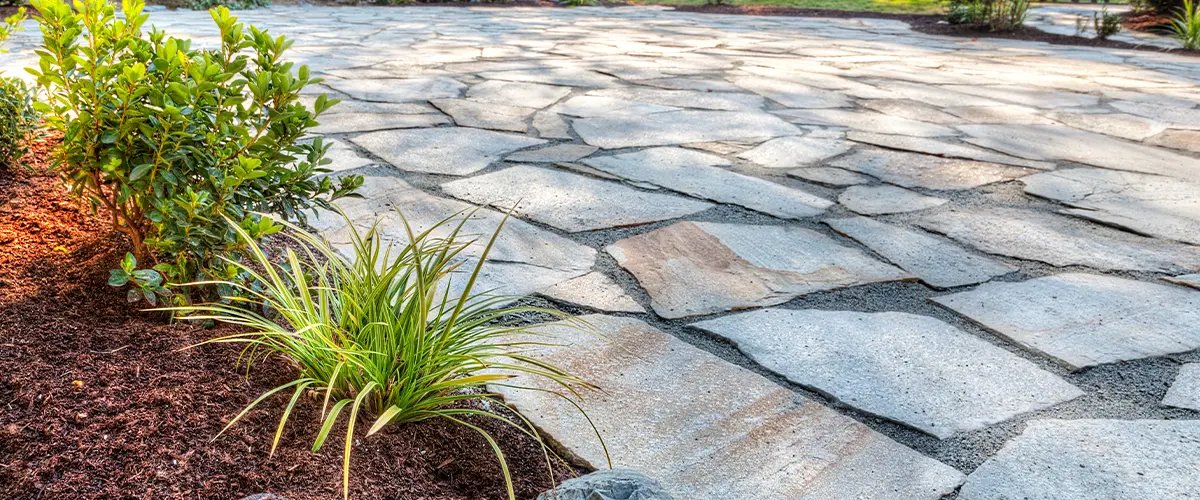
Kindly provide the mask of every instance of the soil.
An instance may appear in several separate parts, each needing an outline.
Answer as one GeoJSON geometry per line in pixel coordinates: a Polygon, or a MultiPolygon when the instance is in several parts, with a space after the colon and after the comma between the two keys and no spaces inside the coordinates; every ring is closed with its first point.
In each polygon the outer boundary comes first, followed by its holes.
{"type": "MultiPolygon", "coordinates": [[[[235,331],[227,327],[204,329],[139,312],[106,283],[107,274],[127,249],[127,240],[109,231],[103,221],[79,209],[46,164],[55,138],[36,142],[25,167],[0,174],[0,499],[178,498],[235,500],[254,493],[271,492],[289,499],[341,498],[341,430],[336,429],[320,454],[308,450],[318,429],[320,401],[306,398],[297,406],[274,457],[267,455],[280,412],[288,397],[275,397],[214,442],[224,424],[261,393],[291,379],[296,371],[283,359],[269,358],[248,372],[236,367],[240,348],[230,345],[214,345],[179,351],[206,339],[235,331]]],[[[355,498],[421,500],[507,499],[499,465],[487,442],[472,430],[439,420],[396,426],[367,438],[360,427],[352,457],[351,496],[355,498]]],[[[493,419],[471,419],[500,442],[512,471],[518,498],[529,499],[572,474],[560,465],[551,474],[535,441],[493,419]]]]}
{"type": "MultiPolygon", "coordinates": [[[[1067,35],[1054,34],[1030,27],[1025,27],[1009,32],[993,32],[987,26],[971,25],[956,25],[946,24],[944,16],[936,15],[904,14],[816,9],[805,9],[770,6],[711,5],[689,6],[675,6],[677,11],[717,14],[764,16],[889,19],[906,22],[917,32],[934,35],[974,38],[999,38],[1041,42],[1058,45],[1098,47],[1163,52],[1161,48],[1135,45],[1130,43],[1113,40],[1103,40],[1067,35]]],[[[1200,56],[1200,52],[1175,49],[1171,53],[1200,56]]]]}
{"type": "Polygon", "coordinates": [[[1169,30],[1169,26],[1172,21],[1170,17],[1158,14],[1150,13],[1127,12],[1122,14],[1122,27],[1129,30],[1156,33],[1162,33],[1169,30]]]}

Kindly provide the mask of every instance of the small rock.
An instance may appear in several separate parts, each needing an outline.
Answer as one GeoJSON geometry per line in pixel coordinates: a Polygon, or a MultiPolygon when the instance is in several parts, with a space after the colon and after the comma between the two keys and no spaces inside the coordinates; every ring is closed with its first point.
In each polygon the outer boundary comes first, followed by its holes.
{"type": "Polygon", "coordinates": [[[584,476],[568,480],[553,490],[545,492],[538,496],[536,500],[672,500],[671,496],[665,492],[658,482],[641,473],[627,469],[600,470],[584,476]]]}

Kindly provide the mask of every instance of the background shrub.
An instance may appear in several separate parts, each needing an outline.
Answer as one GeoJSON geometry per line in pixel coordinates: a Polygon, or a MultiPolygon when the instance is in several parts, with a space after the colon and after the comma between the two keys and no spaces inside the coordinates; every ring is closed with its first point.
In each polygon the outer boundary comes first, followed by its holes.
{"type": "Polygon", "coordinates": [[[947,21],[953,24],[985,24],[993,31],[1012,31],[1021,28],[1030,6],[1030,0],[953,0],[947,12],[947,21]]]}
{"type": "MultiPolygon", "coordinates": [[[[38,118],[32,106],[34,94],[20,79],[5,77],[0,73],[0,168],[10,168],[16,165],[27,152],[27,138],[36,128],[38,118]]],[[[4,53],[3,45],[12,34],[20,29],[20,25],[27,17],[25,9],[21,8],[17,13],[5,19],[0,24],[0,53],[4,53]]]]}
{"type": "Polygon", "coordinates": [[[1120,16],[1107,10],[1107,5],[1105,5],[1100,13],[1093,13],[1093,24],[1097,38],[1104,40],[1117,33],[1122,29],[1121,20],[1120,16]]]}
{"type": "Polygon", "coordinates": [[[188,7],[194,10],[207,10],[218,7],[225,7],[232,10],[248,10],[272,5],[270,0],[189,0],[188,7]]]}
{"type": "MultiPolygon", "coordinates": [[[[281,228],[255,213],[274,213],[303,222],[305,209],[330,206],[327,201],[351,194],[362,182],[362,177],[345,177],[337,181],[321,176],[328,146],[319,141],[299,143],[320,113],[335,103],[320,95],[312,112],[298,102],[302,87],[320,80],[310,78],[306,66],[296,70],[281,58],[291,42],[237,22],[223,6],[210,12],[220,32],[221,46],[215,50],[192,50],[190,41],[171,38],[156,29],[144,38],[140,29],[147,19],[141,0],[123,0],[121,18],[106,0],[79,0],[77,12],[62,0],[35,0],[44,41],[38,68],[30,70],[45,93],[46,104],[39,103],[49,125],[65,134],[54,159],[72,193],[109,212],[113,228],[130,236],[136,261],[166,276],[166,283],[236,279],[238,271],[218,257],[238,258],[245,245],[236,232],[242,229],[256,239],[281,228]]],[[[175,294],[176,300],[188,302],[189,294],[175,294]]]]}

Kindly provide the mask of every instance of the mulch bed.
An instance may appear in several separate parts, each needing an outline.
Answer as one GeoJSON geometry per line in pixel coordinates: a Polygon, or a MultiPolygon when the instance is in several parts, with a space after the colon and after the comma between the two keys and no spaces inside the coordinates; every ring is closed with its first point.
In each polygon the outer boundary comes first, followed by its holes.
{"type": "MultiPolygon", "coordinates": [[[[905,22],[912,26],[913,30],[924,34],[972,38],[998,38],[1042,42],[1050,44],[1139,50],[1163,52],[1159,47],[1141,46],[1114,40],[1103,40],[1074,36],[1054,34],[1030,27],[1024,27],[1011,32],[993,32],[985,26],[944,24],[944,15],[896,14],[872,12],[817,9],[805,9],[771,6],[754,6],[724,5],[718,6],[702,5],[700,6],[676,6],[675,10],[687,12],[760,16],[891,19],[905,22]]],[[[1200,56],[1200,51],[1188,51],[1177,49],[1171,53],[1195,56],[1200,56]]]]}
{"type": "MultiPolygon", "coordinates": [[[[179,350],[232,330],[170,323],[125,304],[122,294],[106,285],[107,270],[115,266],[128,242],[108,230],[104,222],[79,209],[47,166],[47,152],[56,140],[41,141],[28,158],[32,168],[0,173],[0,499],[180,498],[232,500],[267,491],[291,499],[340,498],[342,430],[336,429],[320,454],[308,450],[318,429],[320,401],[307,399],[299,405],[274,457],[267,456],[278,416],[288,397],[277,397],[214,442],[212,437],[254,397],[292,378],[294,371],[283,359],[271,358],[247,374],[235,367],[240,348],[227,344],[179,350]]],[[[507,499],[499,465],[485,440],[470,430],[437,420],[416,424],[397,426],[368,438],[360,430],[352,457],[351,496],[372,499],[507,499]]],[[[472,419],[499,440],[511,466],[519,498],[529,499],[571,474],[565,470],[547,471],[541,450],[533,440],[491,419],[472,419]]]]}

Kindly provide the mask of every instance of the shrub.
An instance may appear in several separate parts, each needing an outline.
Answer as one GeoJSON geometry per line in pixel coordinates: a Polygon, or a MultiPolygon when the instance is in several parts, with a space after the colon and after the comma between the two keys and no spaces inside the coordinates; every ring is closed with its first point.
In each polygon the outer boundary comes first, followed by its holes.
{"type": "Polygon", "coordinates": [[[1172,30],[1173,37],[1180,42],[1182,47],[1189,50],[1200,50],[1200,10],[1192,0],[1184,0],[1182,8],[1176,12],[1170,26],[1172,30]]]}
{"type": "Polygon", "coordinates": [[[193,10],[207,10],[218,7],[225,7],[232,10],[248,10],[272,5],[270,0],[190,0],[187,6],[193,10]]]}
{"type": "MultiPolygon", "coordinates": [[[[34,94],[21,80],[0,75],[0,168],[8,169],[17,164],[27,151],[27,138],[36,128],[38,117],[32,106],[34,94]]],[[[4,42],[16,31],[20,30],[20,25],[27,17],[25,9],[21,7],[17,13],[3,20],[3,24],[0,24],[0,53],[8,52],[2,49],[4,42]]]]}
{"type": "Polygon", "coordinates": [[[369,436],[389,424],[444,418],[482,433],[500,461],[511,500],[514,491],[503,454],[489,434],[461,418],[469,415],[500,419],[542,442],[533,428],[464,403],[481,398],[499,406],[505,403],[485,392],[487,383],[502,383],[517,374],[546,377],[569,389],[587,384],[565,372],[512,351],[533,342],[533,335],[516,315],[533,312],[571,320],[560,312],[527,307],[500,307],[508,298],[472,293],[481,268],[501,229],[492,234],[458,297],[451,296],[451,277],[463,259],[459,254],[474,241],[459,237],[469,214],[456,223],[450,219],[417,234],[401,216],[409,242],[398,249],[386,246],[374,225],[363,234],[350,223],[351,257],[343,256],[325,241],[289,224],[289,236],[302,251],[303,258],[289,246],[283,264],[274,264],[257,245],[252,234],[236,229],[253,256],[254,266],[229,262],[257,279],[255,287],[230,282],[255,300],[233,298],[235,302],[260,302],[277,317],[273,320],[236,304],[215,303],[166,309],[200,320],[214,320],[250,328],[249,332],[209,340],[247,344],[248,364],[273,352],[290,358],[301,370],[294,380],[262,394],[227,424],[226,431],[266,398],[285,390],[293,393],[274,434],[273,453],[292,410],[307,390],[323,400],[322,425],[312,448],[319,451],[342,412],[349,406],[343,463],[343,494],[348,498],[350,453],[359,415],[370,415],[369,436]]]}
{"type": "Polygon", "coordinates": [[[986,23],[991,31],[1014,31],[1022,26],[1030,4],[1030,0],[956,0],[951,3],[947,13],[947,21],[953,24],[981,24],[986,23]]]}
{"type": "MultiPolygon", "coordinates": [[[[62,0],[34,0],[44,38],[38,69],[29,69],[45,93],[46,104],[39,104],[48,124],[65,134],[54,159],[72,193],[107,211],[113,227],[131,237],[135,259],[165,275],[167,284],[210,279],[233,280],[236,270],[217,258],[225,254],[236,258],[244,248],[238,229],[257,238],[281,229],[255,212],[268,212],[303,221],[305,210],[351,194],[363,182],[360,176],[337,180],[320,176],[328,147],[319,139],[308,144],[299,142],[322,112],[337,102],[319,96],[312,112],[298,102],[302,87],[317,82],[302,65],[294,76],[292,63],[280,59],[292,42],[238,22],[223,6],[210,12],[221,34],[219,50],[192,50],[190,41],[171,38],[156,29],[144,38],[140,30],[147,17],[142,0],[123,0],[121,18],[105,0],[79,0],[77,12],[62,0]]],[[[187,294],[175,294],[182,303],[192,298],[187,294]]]]}
{"type": "Polygon", "coordinates": [[[1106,4],[1100,13],[1093,13],[1093,23],[1097,39],[1105,40],[1117,33],[1122,29],[1120,16],[1116,14],[1109,12],[1106,4]]]}
{"type": "Polygon", "coordinates": [[[559,0],[560,4],[571,7],[590,6],[597,4],[596,0],[559,0]]]}
{"type": "Polygon", "coordinates": [[[966,0],[968,1],[955,0],[951,4],[947,12],[947,21],[951,24],[977,24],[986,21],[986,17],[984,11],[984,2],[977,0],[966,0]]]}

